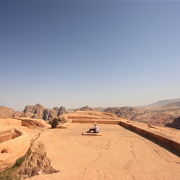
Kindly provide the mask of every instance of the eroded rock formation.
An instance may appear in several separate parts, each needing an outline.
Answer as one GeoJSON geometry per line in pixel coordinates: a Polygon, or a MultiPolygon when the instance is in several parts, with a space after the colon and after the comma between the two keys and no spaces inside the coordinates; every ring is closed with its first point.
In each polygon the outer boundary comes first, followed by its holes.
{"type": "MultiPolygon", "coordinates": [[[[174,103],[170,105],[170,104],[164,106],[158,107],[122,107],[118,108],[116,107],[108,108],[104,111],[107,112],[113,113],[115,114],[119,117],[122,117],[127,119],[150,124],[155,125],[166,126],[166,124],[172,123],[174,119],[178,118],[180,116],[180,112],[179,103],[174,103]]],[[[175,119],[175,123],[173,123],[172,127],[174,127],[178,124],[177,123],[175,119]]]]}
{"type": "Polygon", "coordinates": [[[16,111],[11,108],[3,106],[0,106],[0,118],[5,118],[20,117],[22,114],[22,112],[16,111]]]}
{"type": "Polygon", "coordinates": [[[110,107],[106,109],[105,112],[107,112],[115,114],[119,117],[130,119],[133,119],[134,117],[137,113],[135,108],[129,107],[119,107],[121,108],[114,107],[110,107]]]}
{"type": "Polygon", "coordinates": [[[36,104],[35,106],[33,105],[27,105],[24,110],[23,112],[24,114],[23,115],[24,117],[39,118],[41,119],[43,116],[45,108],[40,104],[36,104]]]}
{"type": "Polygon", "coordinates": [[[87,105],[88,106],[85,106],[75,110],[76,111],[94,111],[94,108],[92,108],[87,105]]]}
{"type": "Polygon", "coordinates": [[[13,117],[14,111],[13,109],[7,107],[1,106],[0,109],[0,117],[7,118],[9,118],[13,117]]]}
{"type": "Polygon", "coordinates": [[[44,145],[39,141],[35,140],[33,143],[32,141],[28,151],[25,156],[21,157],[20,158],[16,160],[16,162],[13,167],[12,167],[1,172],[0,173],[0,179],[7,179],[12,180],[29,178],[36,175],[44,174],[48,174],[58,172],[60,171],[54,169],[51,165],[51,162],[49,158],[47,157],[44,145]]]}
{"type": "Polygon", "coordinates": [[[166,126],[169,127],[180,129],[180,117],[174,119],[173,120],[171,123],[167,123],[166,126]]]}
{"type": "Polygon", "coordinates": [[[58,172],[60,171],[54,169],[51,165],[51,163],[48,157],[47,157],[44,145],[39,141],[35,141],[30,148],[28,153],[27,156],[27,157],[18,170],[17,174],[21,177],[26,178],[26,177],[30,177],[41,174],[48,174],[58,172]]]}
{"type": "Polygon", "coordinates": [[[26,117],[41,119],[47,120],[51,120],[58,117],[63,114],[67,113],[66,109],[64,109],[66,108],[61,106],[60,108],[56,107],[52,108],[53,109],[48,109],[43,106],[40,104],[36,104],[35,106],[33,105],[27,105],[24,110],[23,112],[23,116],[26,117]]]}

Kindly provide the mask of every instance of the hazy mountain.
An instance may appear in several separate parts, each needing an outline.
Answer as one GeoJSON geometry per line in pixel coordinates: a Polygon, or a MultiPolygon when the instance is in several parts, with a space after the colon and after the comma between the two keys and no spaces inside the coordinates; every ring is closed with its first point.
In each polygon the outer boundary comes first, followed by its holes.
{"type": "Polygon", "coordinates": [[[76,111],[94,111],[94,108],[91,107],[87,105],[87,106],[82,107],[75,110],[76,111]]]}
{"type": "Polygon", "coordinates": [[[176,102],[170,103],[165,106],[169,107],[176,107],[180,108],[180,101],[176,102]]]}
{"type": "Polygon", "coordinates": [[[176,98],[178,99],[173,99],[161,100],[147,106],[150,106],[148,107],[162,106],[169,105],[167,104],[173,103],[180,102],[180,98],[176,98]]]}

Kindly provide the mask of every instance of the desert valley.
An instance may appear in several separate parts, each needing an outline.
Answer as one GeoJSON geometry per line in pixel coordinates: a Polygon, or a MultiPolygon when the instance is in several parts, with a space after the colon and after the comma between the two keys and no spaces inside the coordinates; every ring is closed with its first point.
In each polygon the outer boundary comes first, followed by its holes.
{"type": "Polygon", "coordinates": [[[29,0],[0,0],[0,134],[0,180],[134,180],[180,180],[180,86],[179,79],[180,55],[179,51],[180,37],[180,1],[159,0],[29,0]]]}
{"type": "Polygon", "coordinates": [[[0,179],[24,179],[26,178],[34,180],[47,179],[62,179],[66,180],[75,179],[82,179],[109,180],[116,179],[135,180],[133,179],[142,180],[147,179],[152,180],[157,179],[178,180],[180,177],[180,116],[180,101],[177,99],[172,102],[165,101],[142,107],[122,107],[92,108],[87,106],[77,109],[73,109],[69,110],[64,107],[48,109],[39,104],[26,106],[22,112],[18,112],[6,107],[0,107],[0,179]],[[100,136],[89,134],[83,137],[81,134],[89,129],[95,121],[100,128],[100,136]],[[59,120],[54,128],[51,123],[59,120]]]}

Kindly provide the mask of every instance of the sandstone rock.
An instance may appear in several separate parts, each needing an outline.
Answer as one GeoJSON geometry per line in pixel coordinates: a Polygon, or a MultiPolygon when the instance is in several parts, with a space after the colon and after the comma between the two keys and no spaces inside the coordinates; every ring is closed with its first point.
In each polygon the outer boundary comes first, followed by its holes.
{"type": "Polygon", "coordinates": [[[32,105],[27,105],[24,110],[23,112],[23,116],[26,117],[34,118],[39,119],[47,120],[51,120],[58,117],[63,114],[67,113],[66,109],[63,107],[57,108],[59,107],[55,107],[51,109],[44,108],[42,105],[38,104],[34,105],[36,106],[32,105]]]}
{"type": "Polygon", "coordinates": [[[174,119],[173,120],[171,123],[167,123],[166,126],[168,127],[177,128],[175,129],[180,129],[180,117],[174,119]]]}
{"type": "Polygon", "coordinates": [[[105,112],[107,112],[115,114],[119,117],[120,117],[128,119],[132,119],[136,114],[136,109],[131,107],[127,107],[115,108],[117,107],[113,108],[110,107],[106,109],[105,112]]]}
{"type": "Polygon", "coordinates": [[[51,163],[48,157],[47,157],[44,145],[39,141],[35,141],[32,145],[27,155],[27,159],[25,160],[18,170],[18,172],[19,176],[30,177],[41,174],[48,174],[58,172],[60,171],[54,169],[51,165],[51,163]]]}
{"type": "Polygon", "coordinates": [[[35,106],[33,105],[27,105],[24,110],[23,113],[23,114],[25,117],[36,118],[42,119],[43,118],[43,114],[45,109],[41,104],[36,104],[35,106]]]}
{"type": "Polygon", "coordinates": [[[13,117],[22,117],[23,116],[23,112],[17,111],[15,111],[13,117]]]}
{"type": "Polygon", "coordinates": [[[61,106],[58,111],[57,116],[59,116],[63,114],[66,114],[67,113],[67,109],[66,111],[65,107],[61,106]]]}
{"type": "Polygon", "coordinates": [[[88,105],[86,106],[85,106],[75,110],[76,111],[94,111],[94,109],[88,106],[88,105]]]}
{"type": "Polygon", "coordinates": [[[12,118],[14,116],[14,112],[16,112],[12,109],[7,107],[1,106],[0,107],[0,117],[7,118],[12,118]]]}
{"type": "MultiPolygon", "coordinates": [[[[57,111],[54,109],[50,109],[46,111],[47,115],[45,115],[46,117],[47,118],[43,120],[51,120],[55,118],[57,118],[57,111]]],[[[44,113],[45,113],[45,112],[44,111],[44,113]]]]}
{"type": "MultiPolygon", "coordinates": [[[[167,124],[172,123],[173,119],[174,119],[180,116],[180,108],[177,107],[178,103],[173,103],[165,106],[157,107],[122,107],[118,108],[116,107],[108,108],[104,111],[107,112],[113,113],[115,114],[119,117],[125,118],[131,120],[145,123],[155,125],[164,126],[167,124]]],[[[173,125],[172,127],[174,127],[173,125]]]]}
{"type": "Polygon", "coordinates": [[[45,121],[41,119],[27,118],[25,118],[21,117],[16,119],[21,120],[21,125],[24,126],[28,127],[29,128],[48,128],[49,126],[49,124],[45,121]]]}
{"type": "Polygon", "coordinates": [[[42,119],[43,115],[43,113],[45,109],[42,105],[38,104],[36,104],[34,108],[34,114],[33,118],[38,118],[42,119]]]}
{"type": "Polygon", "coordinates": [[[119,108],[115,107],[109,107],[103,111],[111,113],[116,114],[118,112],[119,108]]]}

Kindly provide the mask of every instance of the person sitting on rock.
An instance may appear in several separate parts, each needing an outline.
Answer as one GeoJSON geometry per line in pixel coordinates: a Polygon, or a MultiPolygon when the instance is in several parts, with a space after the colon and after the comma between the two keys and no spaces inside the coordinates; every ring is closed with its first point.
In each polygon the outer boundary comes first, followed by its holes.
{"type": "Polygon", "coordinates": [[[87,131],[87,133],[92,133],[90,132],[95,133],[99,133],[100,130],[98,125],[96,124],[98,123],[94,123],[94,126],[87,131]]]}

